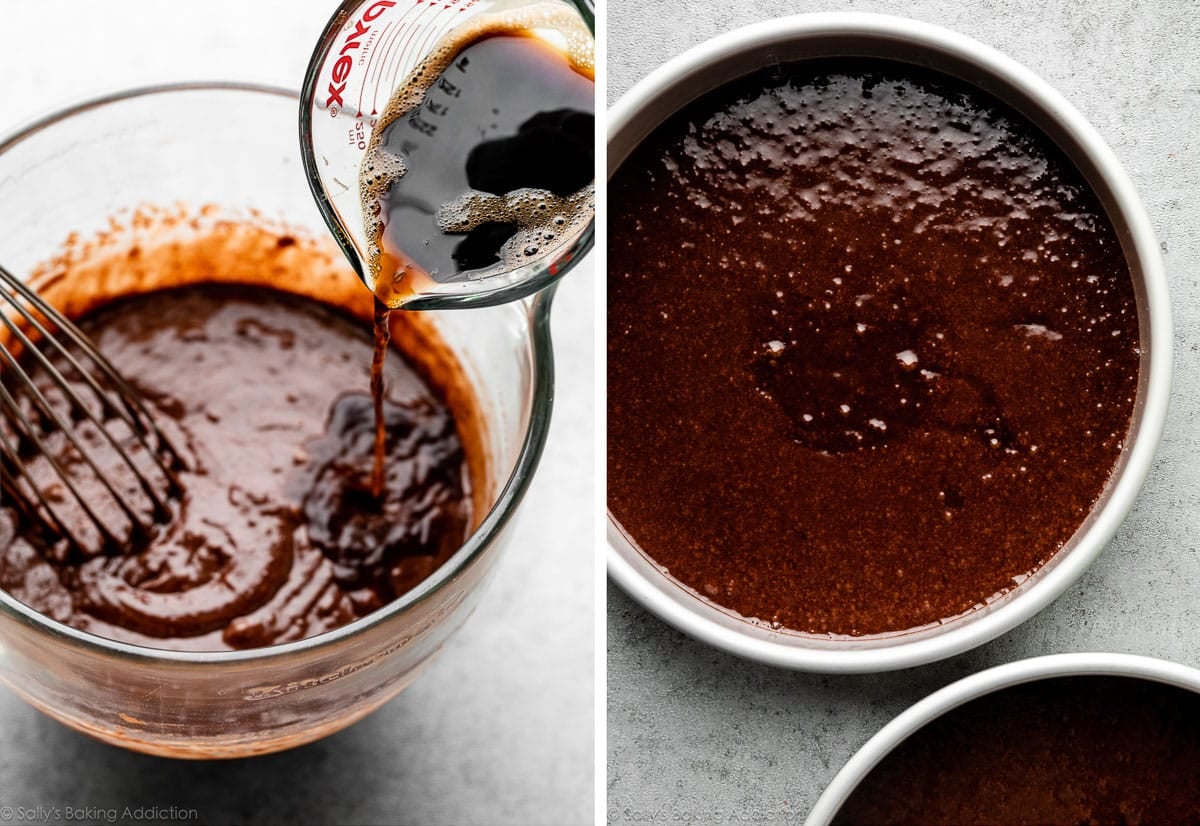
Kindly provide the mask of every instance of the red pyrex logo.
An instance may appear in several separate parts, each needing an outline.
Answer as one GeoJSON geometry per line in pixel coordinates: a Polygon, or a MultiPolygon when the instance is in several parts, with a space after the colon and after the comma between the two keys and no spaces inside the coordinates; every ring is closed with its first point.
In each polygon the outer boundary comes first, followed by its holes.
{"type": "Polygon", "coordinates": [[[374,22],[386,10],[396,5],[395,0],[377,0],[366,9],[360,19],[356,22],[354,30],[348,34],[339,52],[339,57],[332,67],[331,80],[329,84],[326,105],[333,115],[337,114],[337,109],[345,105],[342,96],[354,62],[349,52],[360,47],[365,36],[372,28],[369,24],[374,22]]]}

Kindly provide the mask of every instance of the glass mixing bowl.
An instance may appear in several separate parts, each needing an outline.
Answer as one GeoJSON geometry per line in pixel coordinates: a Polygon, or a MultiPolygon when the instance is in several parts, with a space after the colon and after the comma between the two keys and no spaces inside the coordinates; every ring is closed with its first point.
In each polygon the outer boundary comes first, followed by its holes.
{"type": "MultiPolygon", "coordinates": [[[[0,590],[0,678],[29,703],[67,725],[111,743],[146,753],[189,758],[234,757],[282,750],[331,734],[368,714],[401,691],[473,610],[541,454],[549,423],[553,373],[548,314],[551,296],[545,291],[532,301],[476,310],[424,315],[461,365],[483,422],[489,510],[464,546],[419,586],[371,615],[331,632],[289,644],[236,652],[176,652],[114,642],[54,622],[0,590]]],[[[333,260],[341,259],[309,192],[296,141],[297,96],[282,90],[238,84],[186,84],[135,90],[88,102],[38,121],[0,141],[0,262],[23,278],[64,249],[68,237],[86,238],[112,230],[112,216],[143,206],[221,216],[284,227],[330,245],[333,260]]],[[[365,291],[347,266],[343,276],[365,291]]]]}

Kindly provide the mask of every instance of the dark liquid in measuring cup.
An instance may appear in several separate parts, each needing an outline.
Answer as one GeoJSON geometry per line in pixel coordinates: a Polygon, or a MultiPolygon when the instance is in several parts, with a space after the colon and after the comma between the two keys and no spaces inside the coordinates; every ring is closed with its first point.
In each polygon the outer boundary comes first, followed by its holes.
{"type": "Polygon", "coordinates": [[[476,278],[519,266],[551,251],[592,215],[594,83],[557,49],[527,32],[488,35],[464,47],[424,87],[424,98],[418,105],[403,86],[392,101],[396,116],[384,116],[363,168],[362,187],[368,235],[379,250],[372,267],[377,296],[395,307],[423,276],[439,282],[476,278]]]}
{"type": "Polygon", "coordinates": [[[573,13],[541,21],[539,29],[563,40],[559,49],[513,19],[499,19],[470,28],[443,41],[394,94],[375,131],[361,167],[360,190],[372,254],[368,263],[376,301],[376,344],[372,370],[372,388],[377,416],[376,459],[372,486],[377,496],[382,486],[385,443],[381,417],[383,360],[387,350],[388,312],[421,290],[422,283],[475,279],[510,270],[546,256],[590,221],[594,210],[594,92],[590,35],[573,13]]]}

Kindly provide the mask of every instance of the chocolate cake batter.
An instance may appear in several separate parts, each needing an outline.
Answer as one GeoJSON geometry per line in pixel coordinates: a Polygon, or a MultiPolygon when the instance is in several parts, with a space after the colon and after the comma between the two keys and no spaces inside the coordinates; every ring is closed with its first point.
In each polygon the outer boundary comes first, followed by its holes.
{"type": "MultiPolygon", "coordinates": [[[[259,286],[209,283],[132,293],[84,314],[78,324],[144,397],[181,456],[181,493],[148,542],[83,552],[21,524],[13,513],[0,508],[0,586],[45,615],[101,636],[158,647],[199,650],[251,648],[300,639],[340,626],[379,608],[417,585],[461,546],[475,525],[470,466],[455,418],[443,395],[402,352],[393,352],[384,372],[385,475],[379,497],[370,492],[375,423],[366,379],[373,349],[370,321],[349,315],[344,308],[259,286]]],[[[302,288],[308,275],[319,285],[326,274],[294,269],[288,285],[302,288]]],[[[191,280],[204,277],[197,264],[186,268],[191,280]]],[[[279,238],[280,256],[293,242],[279,238]]],[[[186,253],[164,257],[178,265],[186,253]]],[[[118,459],[107,454],[117,477],[118,459]]],[[[37,384],[51,386],[42,371],[37,384]]]]}
{"type": "Polygon", "coordinates": [[[860,636],[906,631],[962,615],[1012,589],[1062,549],[1100,496],[1126,439],[1139,376],[1139,332],[1132,280],[1113,228],[1095,197],[1070,163],[1021,116],[971,87],[900,63],[796,63],[744,78],[705,96],[662,125],[624,162],[611,179],[608,297],[608,474],[610,511],[634,542],[684,586],[748,619],[808,634],[860,636]]]}
{"type": "Polygon", "coordinates": [[[951,711],[908,738],[871,771],[834,818],[838,824],[1065,824],[1200,824],[1200,698],[1194,692],[1144,680],[1114,677],[1080,677],[1044,680],[995,692],[951,711]]]}

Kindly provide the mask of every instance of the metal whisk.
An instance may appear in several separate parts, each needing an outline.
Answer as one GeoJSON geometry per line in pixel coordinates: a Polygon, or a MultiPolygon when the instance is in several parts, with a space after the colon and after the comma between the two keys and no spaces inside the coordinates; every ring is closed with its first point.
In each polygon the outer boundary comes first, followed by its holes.
{"type": "Polygon", "coordinates": [[[18,511],[30,531],[39,531],[64,554],[91,557],[143,539],[169,516],[169,502],[179,491],[180,457],[157,425],[139,395],[77,327],[10,272],[0,267],[0,434],[0,504],[18,511]]]}

